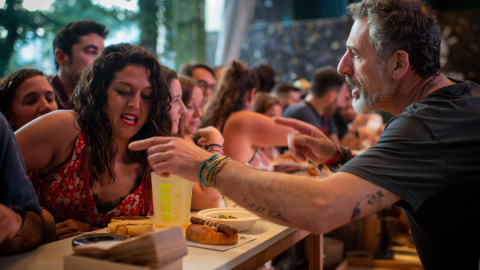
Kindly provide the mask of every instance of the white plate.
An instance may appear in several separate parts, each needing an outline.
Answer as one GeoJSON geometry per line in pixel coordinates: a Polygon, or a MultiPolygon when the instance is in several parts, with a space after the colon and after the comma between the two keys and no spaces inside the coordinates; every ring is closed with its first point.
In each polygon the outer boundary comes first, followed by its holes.
{"type": "Polygon", "coordinates": [[[243,208],[218,208],[206,209],[198,212],[196,215],[201,218],[214,221],[221,223],[226,224],[237,229],[239,232],[246,231],[252,228],[255,223],[255,221],[261,218],[243,208]],[[232,216],[237,219],[228,219],[218,218],[221,214],[227,216],[232,216]]]}

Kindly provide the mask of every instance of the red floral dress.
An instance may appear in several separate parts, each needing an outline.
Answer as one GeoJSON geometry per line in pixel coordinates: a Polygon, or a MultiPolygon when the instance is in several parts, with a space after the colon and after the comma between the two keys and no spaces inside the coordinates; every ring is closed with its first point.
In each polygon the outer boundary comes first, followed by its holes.
{"type": "Polygon", "coordinates": [[[113,209],[104,214],[98,213],[94,199],[92,190],[88,187],[89,193],[87,199],[86,194],[86,188],[83,181],[82,168],[83,157],[86,148],[83,133],[79,133],[71,158],[48,175],[42,178],[32,179],[37,189],[41,206],[48,210],[55,218],[56,222],[60,222],[68,219],[73,219],[89,223],[89,214],[91,225],[98,227],[105,227],[113,216],[125,215],[129,216],[136,215],[151,215],[153,211],[150,174],[148,173],[142,177],[140,185],[113,209]]]}

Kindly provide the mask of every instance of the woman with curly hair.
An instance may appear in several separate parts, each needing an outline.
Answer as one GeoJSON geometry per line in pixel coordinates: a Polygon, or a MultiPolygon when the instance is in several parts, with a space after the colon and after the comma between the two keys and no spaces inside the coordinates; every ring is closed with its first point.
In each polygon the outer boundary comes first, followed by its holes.
{"type": "Polygon", "coordinates": [[[155,136],[171,135],[172,122],[169,114],[171,97],[161,72],[161,66],[154,55],[139,46],[127,44],[107,46],[102,52],[84,72],[72,98],[74,109],[58,111],[45,115],[18,131],[16,135],[28,171],[35,175],[32,179],[37,189],[41,205],[53,214],[57,223],[57,237],[61,239],[82,233],[95,227],[105,227],[113,216],[126,215],[147,215],[153,212],[150,175],[145,151],[135,152],[128,150],[127,146],[130,142],[155,136]]]}
{"type": "Polygon", "coordinates": [[[213,126],[221,131],[225,140],[224,145],[225,155],[250,165],[255,168],[272,171],[273,167],[268,157],[263,154],[259,147],[276,146],[287,146],[287,134],[293,131],[293,128],[275,124],[271,118],[265,115],[252,111],[254,105],[255,99],[254,99],[258,81],[257,77],[254,72],[245,65],[237,61],[234,61],[225,67],[219,82],[217,89],[211,98],[201,123],[202,127],[209,126],[213,126]]]}

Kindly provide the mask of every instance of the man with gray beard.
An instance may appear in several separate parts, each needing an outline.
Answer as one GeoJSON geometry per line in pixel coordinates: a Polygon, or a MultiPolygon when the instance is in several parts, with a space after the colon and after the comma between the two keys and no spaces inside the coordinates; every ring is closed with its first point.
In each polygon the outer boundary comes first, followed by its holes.
{"type": "Polygon", "coordinates": [[[355,21],[346,44],[347,49],[337,68],[339,73],[346,76],[349,84],[354,87],[352,94],[357,112],[367,113],[373,110],[384,110],[396,115],[388,123],[379,141],[365,152],[353,159],[349,150],[333,143],[321,132],[312,126],[293,119],[278,118],[275,122],[295,127],[299,132],[290,136],[289,148],[297,158],[305,158],[327,166],[332,170],[340,169],[336,173],[319,181],[305,176],[256,171],[238,162],[219,157],[212,157],[209,153],[178,138],[158,137],[132,143],[130,149],[137,150],[148,149],[149,163],[157,173],[172,173],[194,181],[203,181],[206,186],[215,186],[221,193],[264,218],[280,224],[301,228],[317,234],[326,232],[394,204],[404,208],[420,259],[425,269],[479,269],[480,252],[480,86],[472,82],[449,79],[440,73],[440,36],[434,13],[422,0],[366,0],[348,5],[347,9],[355,21]]]}

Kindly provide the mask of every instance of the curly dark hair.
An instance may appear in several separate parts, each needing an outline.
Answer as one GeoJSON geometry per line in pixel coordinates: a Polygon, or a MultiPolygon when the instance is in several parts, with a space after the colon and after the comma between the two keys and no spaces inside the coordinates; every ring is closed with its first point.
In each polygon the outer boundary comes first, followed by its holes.
{"type": "MultiPolygon", "coordinates": [[[[100,175],[107,170],[110,177],[109,182],[114,182],[115,176],[112,166],[117,149],[112,142],[112,128],[108,114],[103,110],[108,99],[107,90],[116,73],[122,70],[127,66],[132,64],[144,66],[149,70],[149,76],[153,91],[152,102],[152,107],[147,121],[137,134],[130,140],[133,141],[148,138],[154,136],[166,136],[171,135],[171,119],[169,115],[171,97],[164,78],[161,73],[161,66],[155,55],[139,46],[128,44],[119,44],[106,47],[83,73],[81,79],[74,92],[72,98],[74,109],[78,114],[78,124],[89,140],[89,156],[91,160],[91,176],[94,181],[102,182],[100,175]]],[[[133,158],[146,165],[146,152],[132,152],[127,153],[133,158]]]]}
{"type": "Polygon", "coordinates": [[[170,91],[170,85],[174,79],[177,79],[178,77],[177,73],[173,70],[165,66],[161,66],[161,73],[162,75],[168,90],[170,91]]]}
{"type": "Polygon", "coordinates": [[[440,32],[434,11],[421,1],[417,0],[393,0],[389,1],[377,0],[365,0],[360,2],[350,4],[347,8],[347,10],[354,20],[361,18],[367,18],[370,25],[369,33],[370,43],[375,49],[379,61],[383,61],[397,50],[405,50],[409,55],[409,60],[413,68],[419,76],[424,78],[439,74],[440,70],[440,32]]]}
{"type": "Polygon", "coordinates": [[[213,126],[221,129],[229,116],[235,112],[244,109],[245,98],[247,93],[258,86],[258,79],[255,73],[245,65],[235,60],[226,66],[221,76],[217,90],[213,94],[209,102],[209,104],[204,116],[201,121],[200,127],[213,126]]]}

